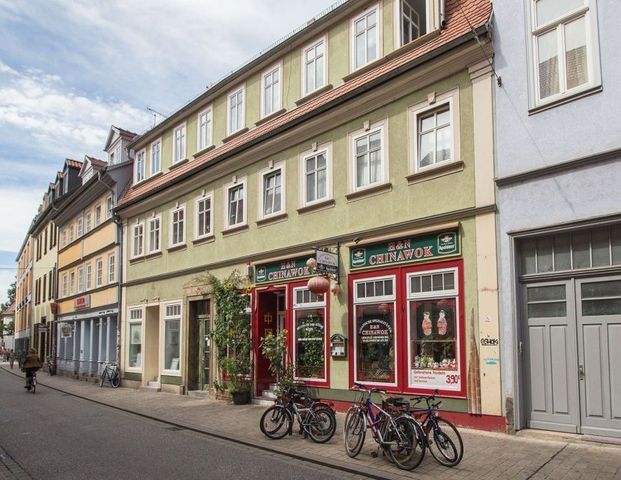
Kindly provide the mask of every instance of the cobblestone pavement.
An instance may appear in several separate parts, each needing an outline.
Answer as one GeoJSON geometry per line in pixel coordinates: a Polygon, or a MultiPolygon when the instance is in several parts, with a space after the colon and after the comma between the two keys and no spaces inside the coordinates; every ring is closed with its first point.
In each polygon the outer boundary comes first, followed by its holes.
{"type": "Polygon", "coordinates": [[[0,480],[29,480],[32,478],[3,450],[0,446],[0,480]]]}
{"type": "MultiPolygon", "coordinates": [[[[125,388],[114,389],[63,377],[41,374],[38,379],[40,384],[96,402],[166,422],[176,426],[224,438],[276,453],[309,460],[320,465],[339,468],[347,472],[346,477],[368,478],[411,479],[435,477],[449,479],[560,479],[564,480],[583,479],[621,479],[621,446],[587,442],[571,435],[540,435],[535,432],[515,436],[460,428],[465,446],[464,460],[457,467],[447,468],[437,464],[429,454],[418,468],[411,472],[401,471],[380,456],[375,459],[371,454],[377,450],[369,435],[363,449],[356,459],[349,458],[345,453],[343,445],[342,426],[344,415],[338,414],[338,428],[334,438],[326,444],[317,444],[296,434],[281,440],[270,440],[263,436],[258,427],[260,416],[266,407],[257,405],[235,406],[223,401],[125,388]]],[[[5,462],[0,462],[0,468],[10,469],[5,462]]],[[[4,471],[0,469],[0,480],[4,480],[4,471]]],[[[17,476],[5,478],[28,478],[17,476]]]]}

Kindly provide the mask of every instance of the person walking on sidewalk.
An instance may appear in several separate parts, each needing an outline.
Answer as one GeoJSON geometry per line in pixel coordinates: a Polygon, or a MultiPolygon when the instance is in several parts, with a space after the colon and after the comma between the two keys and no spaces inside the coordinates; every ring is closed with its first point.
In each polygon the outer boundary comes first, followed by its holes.
{"type": "Polygon", "coordinates": [[[39,370],[42,366],[40,359],[35,348],[30,348],[26,357],[22,365],[22,369],[26,374],[26,385],[23,387],[30,390],[30,379],[35,371],[39,370]]]}
{"type": "Polygon", "coordinates": [[[8,359],[10,363],[10,368],[13,369],[14,367],[15,358],[15,354],[13,349],[12,348],[9,352],[8,359]]]}

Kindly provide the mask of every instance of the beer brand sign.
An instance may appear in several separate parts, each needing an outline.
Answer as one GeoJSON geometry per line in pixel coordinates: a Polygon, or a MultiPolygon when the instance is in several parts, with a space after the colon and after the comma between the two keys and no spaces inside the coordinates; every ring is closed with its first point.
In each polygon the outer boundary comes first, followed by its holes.
{"type": "Polygon", "coordinates": [[[86,296],[81,296],[74,299],[74,307],[76,310],[88,308],[90,307],[90,295],[84,295],[86,296]]]}
{"type": "Polygon", "coordinates": [[[312,272],[306,264],[307,258],[298,258],[285,260],[269,264],[257,265],[255,269],[255,284],[280,282],[304,278],[312,276],[312,272]]]}
{"type": "Polygon", "coordinates": [[[449,256],[460,255],[460,241],[458,231],[454,230],[437,234],[432,234],[375,244],[363,247],[353,247],[350,252],[350,265],[352,269],[381,266],[385,266],[429,260],[449,256]]]}

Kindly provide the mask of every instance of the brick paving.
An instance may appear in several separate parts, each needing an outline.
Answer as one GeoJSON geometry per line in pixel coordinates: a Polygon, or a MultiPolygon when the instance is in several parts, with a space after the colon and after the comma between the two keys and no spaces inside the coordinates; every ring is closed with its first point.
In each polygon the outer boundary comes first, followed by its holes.
{"type": "MultiPolygon", "coordinates": [[[[456,467],[449,468],[438,465],[429,453],[419,468],[411,472],[401,471],[380,456],[375,458],[376,445],[368,434],[363,450],[356,459],[349,458],[344,451],[342,431],[343,414],[338,414],[337,432],[331,441],[325,444],[317,444],[296,434],[281,440],[271,440],[262,435],[258,427],[260,416],[266,407],[257,405],[235,406],[223,401],[125,388],[114,389],[63,377],[40,374],[39,384],[106,405],[173,424],[177,426],[260,448],[265,451],[309,460],[324,467],[335,467],[344,470],[345,478],[423,479],[433,476],[449,479],[563,479],[621,479],[621,446],[586,442],[578,436],[541,434],[531,431],[524,435],[508,435],[460,428],[465,446],[464,460],[456,467]]],[[[4,461],[0,459],[0,480],[7,478],[29,478],[16,476],[4,476],[3,464],[9,470],[4,461]]]]}

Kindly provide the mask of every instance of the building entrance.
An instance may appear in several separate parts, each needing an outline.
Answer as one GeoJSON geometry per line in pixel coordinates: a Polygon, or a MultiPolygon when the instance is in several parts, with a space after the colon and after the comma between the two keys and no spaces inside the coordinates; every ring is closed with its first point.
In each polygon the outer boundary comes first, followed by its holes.
{"type": "Polygon", "coordinates": [[[200,301],[190,302],[188,360],[188,390],[205,390],[212,384],[211,364],[212,358],[210,334],[211,328],[210,303],[207,299],[200,301]]]}
{"type": "Polygon", "coordinates": [[[263,390],[269,389],[270,384],[276,381],[276,380],[269,370],[269,362],[265,356],[261,353],[261,339],[270,333],[277,334],[284,328],[285,314],[285,289],[283,289],[259,292],[258,291],[256,324],[253,330],[255,337],[253,344],[255,350],[256,394],[261,397],[263,390]]]}

